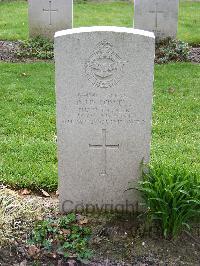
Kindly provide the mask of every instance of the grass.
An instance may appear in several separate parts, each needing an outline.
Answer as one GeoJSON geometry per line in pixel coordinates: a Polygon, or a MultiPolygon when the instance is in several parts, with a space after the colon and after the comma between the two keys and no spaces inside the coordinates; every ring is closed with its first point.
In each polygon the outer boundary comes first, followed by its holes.
{"type": "Polygon", "coordinates": [[[180,3],[179,18],[178,29],[178,33],[177,37],[181,40],[192,44],[199,44],[200,42],[200,2],[194,2],[186,1],[182,0],[180,3]]]}
{"type": "Polygon", "coordinates": [[[3,40],[23,40],[28,38],[28,19],[27,2],[23,1],[11,1],[9,2],[0,2],[0,39],[3,40]]]}
{"type": "MultiPolygon", "coordinates": [[[[119,26],[132,27],[133,23],[133,3],[119,2],[112,3],[74,3],[74,27],[86,26],[103,25],[110,25],[119,26]]],[[[0,40],[17,40],[19,39],[24,40],[28,38],[28,31],[27,2],[23,1],[14,1],[10,2],[0,2],[0,40]]],[[[200,3],[196,2],[190,2],[183,0],[180,3],[179,21],[178,38],[184,41],[191,43],[200,43],[200,3]]]]}
{"type": "Polygon", "coordinates": [[[79,4],[75,4],[74,15],[74,27],[89,26],[93,26],[97,25],[104,26],[117,26],[132,27],[133,25],[133,4],[131,3],[126,3],[118,1],[117,3],[95,3],[79,4]]]}
{"type": "Polygon", "coordinates": [[[1,164],[1,178],[9,184],[14,186],[17,184],[22,187],[32,187],[37,188],[37,186],[46,187],[51,190],[56,188],[57,182],[57,165],[56,154],[55,131],[55,108],[54,85],[54,78],[53,64],[40,63],[34,64],[0,64],[1,82],[1,88],[0,93],[1,103],[0,132],[1,142],[0,153],[2,157],[1,164]]]}
{"type": "Polygon", "coordinates": [[[200,134],[199,114],[200,106],[200,97],[199,84],[200,80],[199,71],[199,65],[194,65],[190,63],[173,64],[156,66],[155,85],[153,124],[152,157],[152,165],[157,168],[157,172],[162,171],[163,166],[169,174],[176,173],[177,169],[184,175],[191,173],[200,177],[200,144],[199,140],[200,134]]]}
{"type": "MultiPolygon", "coordinates": [[[[1,100],[0,131],[1,144],[0,149],[1,158],[0,171],[1,169],[0,181],[15,187],[25,187],[36,189],[39,187],[48,190],[56,190],[57,186],[57,165],[55,131],[55,103],[54,80],[54,65],[50,63],[19,64],[1,63],[0,66],[1,84],[0,95],[1,100]]],[[[199,123],[200,97],[199,84],[200,80],[199,71],[199,66],[191,63],[175,63],[177,64],[157,65],[155,69],[155,84],[153,118],[153,131],[151,155],[151,164],[157,175],[171,175],[178,174],[184,176],[200,176],[200,127],[199,123]]]]}

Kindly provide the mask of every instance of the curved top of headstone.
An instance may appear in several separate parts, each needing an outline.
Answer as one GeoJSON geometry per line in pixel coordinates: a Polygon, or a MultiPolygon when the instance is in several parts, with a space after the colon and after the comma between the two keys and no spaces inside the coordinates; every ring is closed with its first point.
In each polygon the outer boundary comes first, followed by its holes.
{"type": "Polygon", "coordinates": [[[109,26],[94,26],[92,27],[84,27],[69,29],[56,32],[54,37],[57,38],[57,37],[61,37],[66,35],[82,33],[97,32],[108,32],[125,33],[129,33],[137,35],[140,35],[152,38],[155,38],[155,36],[153,32],[136,29],[123,27],[109,26]]]}

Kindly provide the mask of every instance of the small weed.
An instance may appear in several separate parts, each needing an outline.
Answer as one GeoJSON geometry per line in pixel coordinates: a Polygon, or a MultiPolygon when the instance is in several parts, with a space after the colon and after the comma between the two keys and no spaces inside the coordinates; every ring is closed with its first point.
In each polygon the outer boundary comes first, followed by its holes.
{"type": "Polygon", "coordinates": [[[54,254],[57,256],[61,256],[65,258],[76,258],[81,261],[87,260],[91,258],[91,252],[88,248],[89,239],[91,235],[91,231],[88,227],[81,225],[77,219],[75,214],[72,213],[57,219],[50,219],[37,222],[31,235],[29,241],[29,245],[35,245],[38,249],[43,250],[50,254],[54,254]]]}
{"type": "Polygon", "coordinates": [[[17,51],[16,54],[18,57],[23,58],[27,58],[46,59],[53,59],[54,55],[53,50],[53,42],[52,42],[47,39],[40,37],[36,37],[36,38],[25,41],[24,40],[21,44],[20,50],[17,51]]]}
{"type": "Polygon", "coordinates": [[[160,64],[165,63],[167,63],[171,61],[179,62],[182,61],[188,61],[189,51],[189,47],[188,43],[182,42],[184,41],[169,39],[171,38],[168,38],[156,44],[156,58],[155,62],[160,64]]]}
{"type": "Polygon", "coordinates": [[[178,174],[176,175],[161,176],[152,171],[154,169],[150,169],[149,173],[144,175],[143,181],[139,183],[139,187],[138,188],[146,204],[148,217],[150,218],[150,221],[155,221],[159,223],[161,227],[163,234],[165,238],[169,238],[176,237],[181,231],[185,227],[190,229],[189,223],[194,219],[200,217],[200,182],[199,178],[191,175],[189,176],[182,176],[178,174]]]}

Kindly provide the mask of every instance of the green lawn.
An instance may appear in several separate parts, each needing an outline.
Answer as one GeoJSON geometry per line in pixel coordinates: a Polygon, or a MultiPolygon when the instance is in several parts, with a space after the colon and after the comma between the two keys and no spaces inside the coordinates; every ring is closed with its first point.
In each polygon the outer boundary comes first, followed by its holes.
{"type": "MultiPolygon", "coordinates": [[[[129,3],[116,2],[114,3],[98,3],[74,4],[74,27],[86,26],[103,25],[110,25],[132,27],[133,21],[133,4],[129,3]]],[[[11,2],[0,2],[0,39],[14,40],[21,39],[28,39],[28,28],[27,21],[28,23],[27,12],[27,2],[23,1],[13,1],[11,2]]],[[[200,3],[196,2],[190,2],[183,0],[181,0],[180,6],[179,19],[179,23],[178,38],[185,41],[192,43],[200,43],[200,3]]]]}
{"type": "Polygon", "coordinates": [[[180,4],[179,16],[178,33],[178,39],[191,43],[198,44],[200,43],[200,2],[190,2],[182,0],[180,4]]]}
{"type": "Polygon", "coordinates": [[[55,132],[55,108],[54,85],[54,68],[53,64],[40,63],[30,64],[10,64],[2,63],[0,66],[1,85],[0,86],[0,96],[1,100],[0,105],[1,114],[0,119],[0,136],[1,140],[0,153],[2,157],[1,168],[2,174],[0,175],[6,183],[14,185],[18,184],[20,186],[44,187],[46,186],[50,189],[55,188],[57,183],[56,153],[55,132]]]}
{"type": "MultiPolygon", "coordinates": [[[[0,108],[1,112],[0,119],[0,145],[1,162],[0,167],[1,171],[0,180],[15,187],[30,187],[35,188],[39,187],[50,190],[56,189],[57,183],[57,168],[55,126],[55,103],[54,80],[54,65],[49,63],[19,64],[0,63],[0,76],[1,80],[0,91],[1,104],[0,108]]],[[[200,176],[200,125],[199,120],[200,100],[200,94],[199,85],[200,81],[199,70],[199,65],[188,63],[175,63],[177,64],[157,65],[155,69],[155,82],[152,147],[152,155],[151,164],[154,168],[157,174],[166,174],[195,175],[200,176]]]]}

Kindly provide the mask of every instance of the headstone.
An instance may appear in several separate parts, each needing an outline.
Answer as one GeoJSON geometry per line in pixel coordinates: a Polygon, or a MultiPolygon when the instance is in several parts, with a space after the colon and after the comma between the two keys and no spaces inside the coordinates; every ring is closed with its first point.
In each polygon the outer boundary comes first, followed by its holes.
{"type": "Polygon", "coordinates": [[[82,209],[89,207],[96,210],[115,209],[132,209],[138,200],[138,196],[135,191],[125,191],[129,185],[129,181],[138,180],[140,176],[140,167],[142,162],[147,163],[149,159],[151,131],[151,116],[155,39],[153,33],[133,29],[113,27],[89,27],[62,31],[55,34],[56,87],[57,103],[58,160],[60,207],[62,211],[76,210],[78,205],[82,209]]]}
{"type": "Polygon", "coordinates": [[[41,36],[51,39],[53,39],[55,32],[61,30],[68,29],[72,28],[73,20],[73,0],[28,0],[29,4],[29,33],[30,37],[34,37],[41,36]]]}
{"type": "Polygon", "coordinates": [[[134,28],[139,29],[150,31],[153,31],[155,35],[157,40],[160,40],[169,37],[176,38],[178,21],[178,16],[179,0],[134,0],[134,28]]]}

